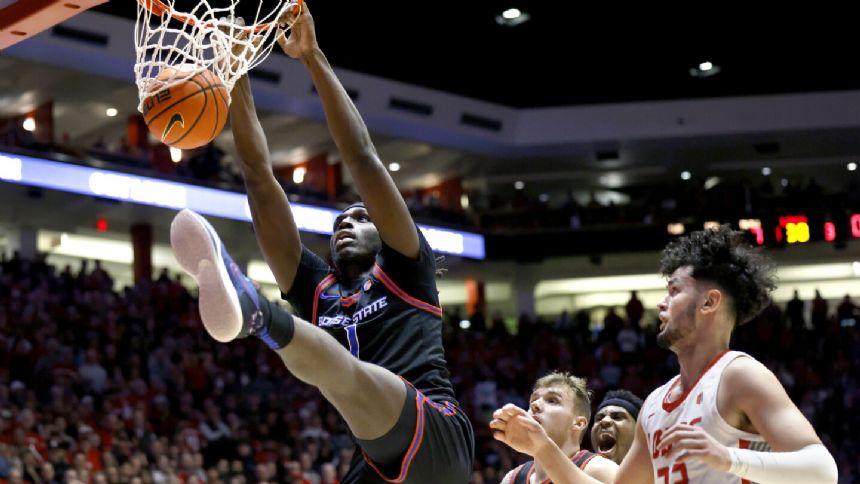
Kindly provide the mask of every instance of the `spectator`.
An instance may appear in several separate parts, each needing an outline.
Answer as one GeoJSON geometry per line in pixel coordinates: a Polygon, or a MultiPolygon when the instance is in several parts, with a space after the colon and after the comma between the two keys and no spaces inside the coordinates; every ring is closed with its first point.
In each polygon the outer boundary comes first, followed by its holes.
{"type": "Polygon", "coordinates": [[[638,327],[644,314],[644,306],[637,296],[637,291],[631,291],[631,296],[625,307],[627,319],[632,325],[638,327]]]}
{"type": "Polygon", "coordinates": [[[793,297],[787,304],[786,309],[786,313],[789,323],[791,329],[804,329],[806,326],[804,315],[804,302],[799,298],[798,291],[794,289],[793,297]]]}

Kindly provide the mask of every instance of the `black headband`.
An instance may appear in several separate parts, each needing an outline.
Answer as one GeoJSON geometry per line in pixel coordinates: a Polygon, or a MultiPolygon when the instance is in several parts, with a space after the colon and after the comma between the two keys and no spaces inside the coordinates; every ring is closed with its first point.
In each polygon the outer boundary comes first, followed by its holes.
{"type": "Polygon", "coordinates": [[[596,410],[598,411],[604,407],[612,405],[621,407],[628,411],[635,420],[638,418],[640,407],[629,401],[621,398],[610,398],[602,401],[596,410]]]}
{"type": "Polygon", "coordinates": [[[362,208],[366,209],[366,207],[363,202],[357,202],[350,205],[343,209],[341,213],[343,213],[353,208],[359,207],[362,208]]]}

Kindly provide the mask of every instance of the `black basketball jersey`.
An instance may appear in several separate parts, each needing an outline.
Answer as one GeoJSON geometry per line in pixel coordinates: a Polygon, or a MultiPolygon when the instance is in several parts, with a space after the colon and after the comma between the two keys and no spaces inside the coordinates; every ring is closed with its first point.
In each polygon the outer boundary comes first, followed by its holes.
{"type": "MultiPolygon", "coordinates": [[[[531,476],[534,471],[534,461],[530,461],[517,468],[512,481],[510,484],[529,484],[531,476]]],[[[597,454],[584,449],[582,449],[573,456],[571,458],[572,462],[583,471],[587,465],[597,454]]],[[[551,484],[550,479],[546,479],[540,484],[551,484]]]]}
{"type": "Polygon", "coordinates": [[[291,303],[299,316],[327,331],[355,356],[362,360],[379,365],[406,379],[429,398],[436,401],[447,401],[456,404],[446,364],[442,342],[442,316],[435,279],[435,256],[423,235],[418,228],[420,251],[417,261],[407,257],[383,243],[370,274],[354,288],[344,287],[331,267],[307,248],[303,247],[301,260],[290,292],[283,297],[291,303]]]}

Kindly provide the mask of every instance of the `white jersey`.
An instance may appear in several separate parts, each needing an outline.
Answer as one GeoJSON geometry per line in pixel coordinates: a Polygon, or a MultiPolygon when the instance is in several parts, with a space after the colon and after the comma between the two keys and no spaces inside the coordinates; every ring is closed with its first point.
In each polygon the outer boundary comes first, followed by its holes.
{"type": "Polygon", "coordinates": [[[644,403],[639,415],[639,420],[647,437],[649,453],[652,460],[655,484],[685,484],[689,483],[706,484],[746,484],[750,482],[728,473],[715,470],[698,460],[690,460],[684,463],[676,463],[665,456],[666,452],[660,453],[656,451],[662,437],[668,429],[677,424],[689,424],[702,428],[716,440],[727,447],[744,448],[760,451],[769,451],[768,445],[760,435],[742,431],[728,424],[719,413],[717,406],[717,394],[723,371],[730,362],[739,357],[750,357],[744,353],[735,351],[726,351],[715,358],[696,382],[682,395],[673,401],[669,401],[671,390],[680,384],[680,374],[651,393],[644,403]]]}

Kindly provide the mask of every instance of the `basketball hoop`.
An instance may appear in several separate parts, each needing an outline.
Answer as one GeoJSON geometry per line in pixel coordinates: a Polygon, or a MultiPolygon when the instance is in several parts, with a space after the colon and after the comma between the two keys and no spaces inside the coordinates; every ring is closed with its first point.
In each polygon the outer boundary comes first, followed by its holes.
{"type": "Polygon", "coordinates": [[[259,2],[253,21],[245,25],[233,21],[239,0],[229,0],[229,6],[215,8],[206,0],[200,0],[189,12],[181,12],[174,8],[176,0],[138,0],[135,33],[136,56],[135,77],[139,93],[138,111],[144,112],[144,100],[155,93],[168,89],[185,80],[188,76],[189,68],[195,74],[208,70],[220,79],[229,93],[238,79],[265,59],[273,48],[278,17],[289,8],[293,9],[294,19],[299,15],[303,0],[278,0],[276,7],[267,12],[262,12],[262,2],[259,2]],[[158,76],[169,69],[182,75],[158,76]],[[182,64],[183,69],[172,69],[182,64]]]}

